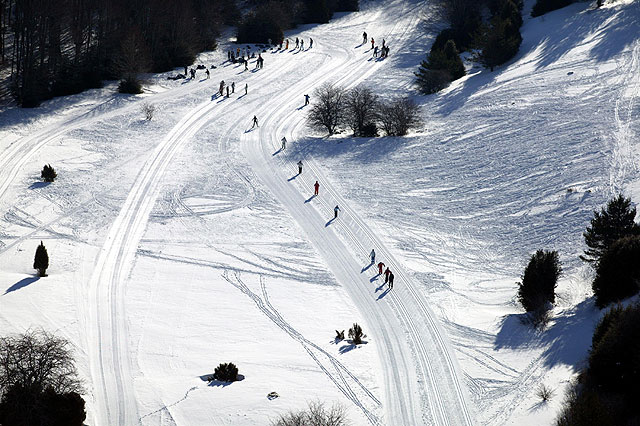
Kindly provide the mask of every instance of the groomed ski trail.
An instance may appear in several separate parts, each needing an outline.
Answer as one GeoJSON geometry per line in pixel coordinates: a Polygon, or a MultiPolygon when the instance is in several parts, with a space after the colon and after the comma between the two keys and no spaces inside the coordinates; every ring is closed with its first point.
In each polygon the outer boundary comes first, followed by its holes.
{"type": "MultiPolygon", "coordinates": [[[[341,63],[328,72],[321,69],[290,88],[286,98],[263,105],[259,113],[264,117],[258,134],[243,135],[243,148],[255,172],[288,210],[326,261],[339,282],[347,289],[375,336],[385,376],[386,424],[416,425],[421,424],[473,424],[472,416],[468,407],[466,393],[461,384],[459,368],[451,347],[440,325],[412,279],[357,214],[320,173],[320,169],[310,157],[305,159],[305,173],[294,183],[287,182],[287,173],[295,170],[295,161],[274,160],[273,151],[279,147],[281,136],[288,136],[291,141],[295,140],[294,130],[304,122],[304,115],[292,113],[300,95],[327,81],[344,86],[355,86],[381,66],[381,62],[370,64],[347,50],[347,59],[339,58],[341,63]],[[371,247],[375,247],[379,255],[392,269],[398,278],[398,286],[393,291],[378,297],[362,265],[371,247]],[[306,204],[303,192],[310,191],[316,177],[322,181],[321,196],[306,204]],[[342,212],[338,220],[324,223],[330,217],[335,204],[340,205],[342,212]]],[[[406,30],[414,25],[417,13],[405,14],[408,22],[396,23],[392,34],[396,47],[406,41],[401,38],[406,30]]]]}

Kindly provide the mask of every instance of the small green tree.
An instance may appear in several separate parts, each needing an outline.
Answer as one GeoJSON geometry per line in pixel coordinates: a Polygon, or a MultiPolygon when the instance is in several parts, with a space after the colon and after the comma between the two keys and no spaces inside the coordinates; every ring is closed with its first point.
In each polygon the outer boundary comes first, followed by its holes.
{"type": "Polygon", "coordinates": [[[606,207],[599,212],[594,211],[594,216],[583,235],[588,248],[580,258],[584,261],[592,263],[596,265],[606,250],[610,247],[612,243],[621,238],[630,235],[636,235],[640,234],[640,227],[634,221],[636,213],[636,208],[631,206],[631,200],[620,194],[609,201],[606,207]]]}
{"type": "Polygon", "coordinates": [[[217,367],[215,368],[214,373],[214,379],[227,382],[232,382],[237,380],[238,372],[238,368],[232,363],[222,363],[217,367]]]}
{"type": "Polygon", "coordinates": [[[592,284],[592,288],[596,298],[596,305],[601,308],[612,302],[616,302],[634,295],[640,291],[640,235],[632,235],[616,240],[604,253],[597,264],[596,271],[596,276],[592,284]]]}
{"type": "Polygon", "coordinates": [[[522,277],[522,281],[518,285],[518,300],[527,312],[536,311],[542,309],[549,303],[553,304],[555,301],[555,290],[558,278],[562,272],[557,251],[538,250],[530,259],[522,277]]]}
{"type": "Polygon", "coordinates": [[[48,164],[43,167],[43,168],[41,172],[41,178],[46,182],[54,182],[57,176],[57,174],[53,167],[49,164],[48,164]]]}
{"type": "Polygon", "coordinates": [[[33,268],[38,270],[39,277],[46,277],[46,270],[49,266],[49,259],[47,251],[42,241],[38,247],[37,247],[34,260],[33,268]]]}
{"type": "Polygon", "coordinates": [[[352,327],[349,329],[348,334],[349,338],[351,338],[353,344],[357,345],[362,343],[362,339],[367,336],[363,333],[363,332],[362,328],[356,323],[354,323],[352,327]]]}

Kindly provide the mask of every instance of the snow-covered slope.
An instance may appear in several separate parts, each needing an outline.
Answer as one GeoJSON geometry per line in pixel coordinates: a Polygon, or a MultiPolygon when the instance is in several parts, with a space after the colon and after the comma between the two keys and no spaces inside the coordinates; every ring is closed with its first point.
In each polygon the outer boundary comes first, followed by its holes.
{"type": "Polygon", "coordinates": [[[558,408],[563,388],[588,350],[592,328],[599,315],[589,299],[589,272],[576,258],[582,249],[581,234],[591,215],[612,194],[622,190],[640,200],[637,145],[640,81],[639,2],[623,1],[594,11],[584,2],[525,22],[520,56],[493,73],[477,68],[438,95],[423,97],[412,92],[412,74],[439,25],[429,1],[364,1],[362,12],[336,15],[329,24],[303,27],[286,35],[315,39],[312,50],[266,51],[263,70],[224,63],[225,52],[204,53],[199,62],[216,65],[210,80],[166,81],[166,75],[149,76],[151,90],[140,98],[113,95],[113,86],[51,101],[37,110],[4,110],[0,115],[0,287],[0,334],[41,326],[73,342],[85,383],[89,425],[257,425],[313,400],[343,403],[353,424],[549,424],[558,408]],[[348,88],[365,83],[385,98],[409,94],[422,105],[425,128],[405,138],[319,138],[305,127],[304,95],[327,80],[348,88]],[[521,311],[515,303],[515,284],[529,255],[538,248],[559,249],[565,270],[552,323],[544,333],[534,333],[520,323],[521,311]],[[220,362],[236,362],[245,380],[228,385],[202,381],[220,362]],[[52,259],[48,278],[32,279],[33,252],[42,239],[52,259]],[[335,330],[348,329],[354,321],[363,325],[367,343],[357,347],[333,340],[335,330]],[[371,248],[396,274],[395,288],[389,292],[368,261],[371,248]],[[367,46],[360,45],[362,31],[391,45],[391,57],[374,61],[367,46]],[[51,185],[37,183],[42,164],[51,162],[60,177],[51,185]],[[557,390],[550,404],[539,404],[534,392],[541,382],[557,390]],[[213,96],[220,80],[236,83],[236,92],[227,99],[213,96]],[[145,101],[159,108],[152,122],[145,122],[140,107],[145,101]],[[321,182],[319,197],[311,197],[315,180],[321,182]],[[330,221],[335,204],[341,206],[340,218],[330,221]],[[290,140],[286,150],[279,150],[282,136],[290,140]],[[251,129],[252,116],[257,115],[261,127],[251,129]],[[304,163],[304,174],[296,176],[299,159],[304,163]],[[273,390],[281,396],[271,401],[265,396],[273,390]]]}

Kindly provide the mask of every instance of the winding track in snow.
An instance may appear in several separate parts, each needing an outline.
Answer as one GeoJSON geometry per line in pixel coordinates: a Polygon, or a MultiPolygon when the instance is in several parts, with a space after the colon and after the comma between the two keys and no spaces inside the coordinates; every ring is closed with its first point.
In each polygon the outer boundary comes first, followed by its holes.
{"type": "MultiPolygon", "coordinates": [[[[264,118],[258,134],[243,135],[243,148],[254,170],[295,219],[324,258],[337,279],[344,285],[376,336],[385,375],[386,401],[386,420],[388,424],[473,424],[465,392],[460,382],[457,362],[442,329],[418,288],[418,284],[405,272],[389,251],[358,215],[320,173],[320,169],[313,159],[307,157],[305,173],[292,184],[287,181],[283,167],[290,171],[295,170],[294,161],[274,161],[272,151],[278,147],[280,138],[285,135],[294,141],[295,129],[303,124],[303,117],[292,113],[302,90],[308,91],[327,81],[344,86],[353,86],[363,81],[384,62],[370,63],[347,50],[345,58],[337,58],[342,62],[328,73],[322,69],[288,90],[289,96],[263,105],[260,113],[264,118]],[[372,247],[376,247],[380,257],[395,271],[400,287],[375,299],[369,278],[360,271],[362,260],[372,247]],[[316,177],[323,182],[322,195],[306,204],[302,193],[310,189],[316,177]],[[324,224],[334,204],[340,204],[342,211],[340,219],[324,224]],[[353,251],[363,253],[362,257],[354,255],[353,251]]],[[[404,13],[405,21],[392,31],[390,38],[396,47],[407,41],[402,38],[407,29],[415,25],[415,16],[419,15],[414,8],[413,13],[404,13]]]]}

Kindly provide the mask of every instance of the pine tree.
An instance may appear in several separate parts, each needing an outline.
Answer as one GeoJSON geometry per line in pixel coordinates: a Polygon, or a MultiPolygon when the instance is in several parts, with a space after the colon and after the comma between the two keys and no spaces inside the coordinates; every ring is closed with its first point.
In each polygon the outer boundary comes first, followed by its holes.
{"type": "Polygon", "coordinates": [[[585,250],[585,255],[579,257],[584,261],[597,264],[602,256],[611,245],[617,240],[629,235],[636,235],[640,234],[640,226],[634,222],[636,212],[636,208],[631,206],[631,200],[621,194],[610,200],[605,208],[598,212],[594,211],[594,217],[591,221],[591,224],[583,234],[585,241],[589,249],[585,250]]]}
{"type": "Polygon", "coordinates": [[[41,178],[46,182],[52,182],[56,179],[57,175],[57,174],[54,169],[50,164],[46,164],[43,168],[41,172],[41,178]]]}
{"type": "Polygon", "coordinates": [[[417,78],[417,83],[423,93],[434,93],[442,89],[447,86],[449,82],[457,79],[465,75],[465,69],[459,55],[454,40],[448,40],[441,49],[434,44],[426,61],[422,61],[418,72],[415,74],[417,78]]]}
{"type": "Polygon", "coordinates": [[[518,299],[527,312],[531,312],[543,308],[548,303],[554,304],[555,300],[555,289],[558,278],[562,272],[557,251],[538,250],[530,259],[519,284],[518,295],[518,299]]]}
{"type": "Polygon", "coordinates": [[[49,266],[49,259],[47,251],[42,241],[37,248],[35,255],[34,261],[33,268],[38,270],[39,277],[46,277],[46,270],[49,266]]]}

